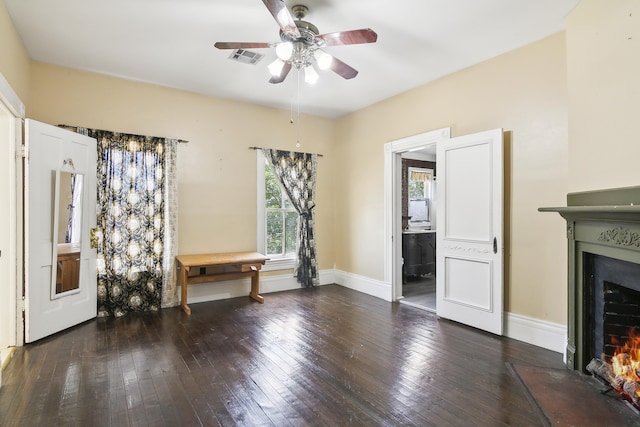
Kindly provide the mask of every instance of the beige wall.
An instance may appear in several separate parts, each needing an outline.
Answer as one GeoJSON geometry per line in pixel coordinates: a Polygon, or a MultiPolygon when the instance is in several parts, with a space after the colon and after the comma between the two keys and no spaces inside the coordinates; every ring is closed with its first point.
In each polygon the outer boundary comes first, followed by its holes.
{"type": "Polygon", "coordinates": [[[386,142],[450,125],[453,137],[500,127],[507,132],[507,149],[505,155],[507,166],[506,203],[508,248],[506,253],[507,285],[505,307],[507,311],[559,323],[566,323],[566,246],[563,221],[558,217],[537,212],[537,207],[564,204],[567,176],[567,115],[565,55],[565,35],[561,33],[451,75],[338,120],[338,145],[335,152],[338,180],[342,183],[336,187],[336,260],[338,269],[383,281],[383,146],[386,142]]]}
{"type": "MultiPolygon", "coordinates": [[[[189,140],[188,144],[180,144],[178,154],[179,220],[179,252],[184,254],[210,252],[256,250],[256,154],[249,146],[295,149],[296,136],[295,129],[289,122],[289,112],[193,94],[187,92],[34,62],[32,67],[30,116],[34,119],[52,124],[64,124],[155,136],[168,136],[189,140]]],[[[301,150],[325,154],[319,161],[318,173],[316,218],[319,265],[321,269],[333,268],[334,257],[332,231],[334,203],[333,199],[334,125],[331,120],[302,116],[301,150]]]]}
{"type": "MultiPolygon", "coordinates": [[[[635,161],[640,155],[638,114],[640,75],[638,8],[636,0],[583,0],[568,19],[567,35],[559,34],[446,77],[337,120],[305,117],[302,150],[321,152],[318,213],[320,268],[331,268],[334,262],[339,270],[378,280],[383,280],[383,143],[449,125],[454,136],[500,127],[506,130],[507,187],[507,280],[506,311],[558,323],[566,323],[566,258],[563,220],[557,215],[537,213],[538,206],[564,205],[566,192],[637,184],[635,161]]],[[[294,149],[295,131],[288,123],[288,112],[207,97],[175,90],[30,62],[0,1],[0,70],[27,104],[29,116],[52,124],[63,123],[187,139],[192,142],[180,146],[179,159],[180,215],[180,252],[188,253],[212,250],[254,249],[255,245],[255,155],[246,147],[256,145],[294,149]]]]}
{"type": "Polygon", "coordinates": [[[27,104],[29,96],[29,79],[30,61],[25,49],[20,38],[17,33],[5,6],[4,1],[0,0],[0,72],[9,83],[24,104],[27,104]]]}
{"type": "Polygon", "coordinates": [[[640,157],[640,2],[636,0],[582,0],[569,17],[567,23],[569,118],[569,141],[570,145],[569,172],[569,191],[579,191],[640,185],[640,174],[638,164],[640,157]]]}

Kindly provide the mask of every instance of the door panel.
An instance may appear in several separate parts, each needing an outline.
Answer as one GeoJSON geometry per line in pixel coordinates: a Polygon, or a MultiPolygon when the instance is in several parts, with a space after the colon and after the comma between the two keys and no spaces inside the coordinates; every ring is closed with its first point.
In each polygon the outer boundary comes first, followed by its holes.
{"type": "Polygon", "coordinates": [[[436,294],[437,315],[497,334],[503,334],[502,238],[503,168],[502,129],[489,131],[455,138],[439,143],[437,149],[438,175],[438,213],[436,294]]]}
{"type": "Polygon", "coordinates": [[[445,260],[445,275],[446,277],[444,298],[448,301],[484,310],[491,310],[491,262],[466,258],[447,257],[445,260]],[[468,283],[473,283],[473,286],[466,286],[468,283]]]}
{"type": "Polygon", "coordinates": [[[490,148],[488,144],[478,145],[464,145],[458,148],[450,148],[445,151],[445,162],[449,164],[449,168],[445,168],[447,186],[446,199],[448,216],[446,221],[445,236],[449,239],[460,239],[487,243],[492,238],[491,219],[491,199],[485,195],[490,194],[491,178],[491,170],[485,165],[490,165],[490,148]]]}
{"type": "Polygon", "coordinates": [[[97,312],[96,263],[95,250],[89,247],[89,229],[96,225],[96,143],[95,139],[31,120],[25,120],[25,142],[28,148],[28,160],[25,172],[27,179],[25,186],[26,214],[26,250],[28,255],[26,260],[25,341],[31,342],[95,317],[97,312]],[[67,255],[72,254],[79,265],[79,286],[71,291],[60,292],[56,287],[61,268],[62,259],[58,257],[58,253],[67,255]],[[60,235],[66,235],[58,231],[67,223],[61,216],[71,209],[81,209],[81,240],[76,243],[59,242],[60,235]],[[67,190],[60,185],[67,186],[69,181],[62,181],[63,174],[81,175],[83,179],[81,202],[79,206],[72,206],[60,195],[67,190]]]}

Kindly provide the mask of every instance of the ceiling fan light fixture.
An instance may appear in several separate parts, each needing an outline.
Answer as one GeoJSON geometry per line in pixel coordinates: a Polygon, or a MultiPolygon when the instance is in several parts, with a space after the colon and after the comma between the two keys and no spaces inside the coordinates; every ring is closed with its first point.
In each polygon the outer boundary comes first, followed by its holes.
{"type": "Polygon", "coordinates": [[[270,71],[271,75],[276,76],[276,77],[280,75],[285,64],[281,59],[277,58],[273,61],[273,62],[268,65],[269,73],[270,71]]]}
{"type": "Polygon", "coordinates": [[[318,65],[318,66],[321,70],[325,70],[329,68],[333,60],[333,57],[327,53],[319,49],[314,52],[314,56],[318,65]]]}
{"type": "Polygon", "coordinates": [[[276,54],[281,61],[286,61],[290,59],[293,53],[294,48],[293,43],[289,42],[284,42],[277,44],[275,50],[276,50],[276,54]]]}
{"type": "Polygon", "coordinates": [[[304,68],[305,76],[305,82],[309,84],[315,84],[317,81],[319,77],[318,73],[315,70],[312,65],[309,65],[304,68]]]}
{"type": "Polygon", "coordinates": [[[255,49],[270,48],[274,49],[278,59],[267,67],[273,76],[268,82],[273,84],[282,83],[292,69],[296,69],[298,76],[304,68],[305,74],[305,81],[312,84],[319,78],[314,65],[320,70],[329,69],[345,79],[351,79],[357,76],[358,71],[352,67],[322,50],[323,47],[372,43],[377,42],[377,34],[369,28],[360,29],[321,34],[315,25],[302,19],[307,15],[308,9],[305,5],[292,5],[290,13],[285,0],[263,0],[263,2],[280,27],[280,42],[276,43],[260,42],[217,42],[213,45],[218,49],[255,49]]]}

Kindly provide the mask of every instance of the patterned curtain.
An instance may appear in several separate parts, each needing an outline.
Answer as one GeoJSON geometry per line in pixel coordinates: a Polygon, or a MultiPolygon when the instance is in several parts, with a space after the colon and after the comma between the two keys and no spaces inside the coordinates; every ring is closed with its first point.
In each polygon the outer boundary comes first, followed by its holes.
{"type": "Polygon", "coordinates": [[[317,155],[313,154],[267,149],[263,149],[264,156],[269,162],[274,173],[295,209],[299,213],[296,248],[297,257],[294,275],[299,283],[306,287],[311,287],[319,284],[314,226],[315,189],[317,162],[317,155]]]}
{"type": "Polygon", "coordinates": [[[98,142],[97,187],[97,220],[101,235],[97,252],[98,288],[98,317],[112,316],[119,317],[131,311],[157,311],[162,306],[177,305],[174,262],[177,237],[176,216],[177,205],[176,174],[177,140],[127,134],[84,128],[71,128],[78,132],[96,138],[98,142]]]}
{"type": "Polygon", "coordinates": [[[164,235],[163,240],[164,244],[163,263],[162,307],[172,307],[178,305],[177,282],[175,260],[177,253],[177,244],[178,240],[177,227],[178,198],[177,181],[177,154],[178,140],[174,139],[166,139],[164,153],[165,166],[164,175],[165,181],[164,192],[164,235]]]}

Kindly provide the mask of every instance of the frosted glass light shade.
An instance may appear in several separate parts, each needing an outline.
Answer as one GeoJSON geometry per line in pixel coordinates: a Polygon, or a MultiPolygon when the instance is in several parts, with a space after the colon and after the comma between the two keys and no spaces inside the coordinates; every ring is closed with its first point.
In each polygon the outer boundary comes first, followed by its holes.
{"type": "Polygon", "coordinates": [[[314,52],[314,56],[318,65],[318,66],[321,70],[325,70],[329,68],[333,59],[333,57],[327,53],[321,50],[317,50],[314,52]]]}
{"type": "Polygon", "coordinates": [[[276,49],[276,54],[281,61],[286,61],[290,59],[292,55],[293,51],[293,44],[290,42],[283,42],[276,45],[275,51],[276,49]]]}
{"type": "Polygon", "coordinates": [[[310,65],[304,68],[305,72],[305,82],[309,84],[314,84],[318,80],[319,76],[315,70],[312,65],[310,65]]]}
{"type": "Polygon", "coordinates": [[[268,65],[269,72],[274,76],[279,76],[281,73],[285,63],[281,60],[277,59],[272,62],[272,63],[268,65]]]}

